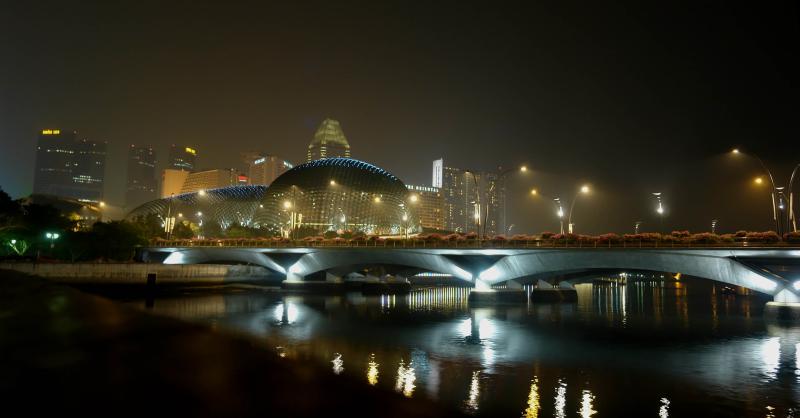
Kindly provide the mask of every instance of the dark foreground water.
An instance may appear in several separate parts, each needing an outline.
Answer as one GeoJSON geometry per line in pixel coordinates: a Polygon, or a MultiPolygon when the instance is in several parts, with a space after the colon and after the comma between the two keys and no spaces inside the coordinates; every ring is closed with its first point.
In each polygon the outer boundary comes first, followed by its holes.
{"type": "Polygon", "coordinates": [[[708,282],[666,283],[660,281],[619,284],[578,285],[579,303],[478,307],[467,304],[468,289],[451,288],[421,289],[407,296],[364,296],[358,293],[339,296],[291,295],[255,288],[226,288],[159,299],[152,302],[128,301],[157,313],[205,323],[250,335],[281,356],[323,364],[334,373],[352,375],[363,382],[399,392],[410,398],[427,397],[476,415],[516,417],[657,417],[753,416],[768,417],[800,417],[800,327],[785,327],[762,319],[764,298],[723,295],[708,282]]]}

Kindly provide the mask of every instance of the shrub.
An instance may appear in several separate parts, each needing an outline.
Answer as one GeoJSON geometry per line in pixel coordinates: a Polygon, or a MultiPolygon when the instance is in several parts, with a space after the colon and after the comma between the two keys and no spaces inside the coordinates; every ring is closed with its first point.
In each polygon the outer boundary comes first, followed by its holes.
{"type": "Polygon", "coordinates": [[[692,243],[716,243],[720,242],[720,238],[717,234],[707,233],[700,233],[692,235],[689,237],[688,241],[692,243]]]}
{"type": "Polygon", "coordinates": [[[676,230],[674,231],[672,231],[671,235],[678,238],[689,238],[691,235],[691,233],[687,230],[680,231],[676,230]]]}
{"type": "Polygon", "coordinates": [[[740,230],[735,233],[735,237],[739,238],[743,238],[747,237],[748,233],[749,232],[742,230],[740,230]]]}
{"type": "Polygon", "coordinates": [[[598,243],[607,243],[611,242],[612,243],[621,241],[621,237],[618,235],[614,233],[609,233],[598,236],[597,239],[598,243]]]}
{"type": "Polygon", "coordinates": [[[465,239],[470,240],[474,240],[478,238],[478,234],[475,232],[470,232],[465,235],[465,239]]]}
{"type": "Polygon", "coordinates": [[[332,239],[338,237],[338,235],[336,231],[330,230],[324,232],[323,237],[326,239],[332,239]]]}
{"type": "Polygon", "coordinates": [[[749,241],[753,242],[774,243],[780,241],[780,236],[774,231],[767,231],[765,232],[748,232],[746,238],[749,241]]]}
{"type": "Polygon", "coordinates": [[[541,239],[546,240],[553,239],[553,238],[556,234],[552,232],[542,232],[540,236],[541,236],[541,239]]]}
{"type": "Polygon", "coordinates": [[[800,232],[790,232],[784,235],[784,237],[785,241],[795,243],[800,242],[800,232]]]}

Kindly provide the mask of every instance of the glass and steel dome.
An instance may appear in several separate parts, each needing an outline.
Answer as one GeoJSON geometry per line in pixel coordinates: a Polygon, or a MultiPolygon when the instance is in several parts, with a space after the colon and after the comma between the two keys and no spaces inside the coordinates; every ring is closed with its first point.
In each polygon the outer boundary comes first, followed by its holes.
{"type": "Polygon", "coordinates": [[[153,213],[163,220],[169,218],[175,218],[179,217],[194,223],[215,221],[224,229],[235,223],[245,226],[258,227],[254,222],[256,212],[260,210],[261,201],[265,194],[268,186],[256,185],[249,185],[245,186],[232,186],[208,190],[200,192],[185,193],[168,198],[157,199],[143,204],[129,212],[125,219],[131,220],[153,213]]]}
{"type": "Polygon", "coordinates": [[[362,231],[368,234],[393,235],[416,232],[418,223],[410,211],[406,200],[409,194],[403,182],[385,170],[365,162],[348,158],[326,158],[305,163],[297,166],[278,177],[269,187],[263,199],[264,210],[258,212],[255,220],[256,224],[272,226],[283,231],[302,229],[319,233],[327,231],[362,231]]]}

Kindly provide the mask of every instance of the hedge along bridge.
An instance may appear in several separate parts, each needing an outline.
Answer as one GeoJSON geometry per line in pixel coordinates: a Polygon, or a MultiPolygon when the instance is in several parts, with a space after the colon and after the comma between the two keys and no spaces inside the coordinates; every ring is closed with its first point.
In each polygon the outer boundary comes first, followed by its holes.
{"type": "Polygon", "coordinates": [[[769,244],[738,243],[733,245],[718,246],[678,243],[671,246],[659,246],[655,243],[621,243],[609,246],[598,245],[589,247],[562,245],[557,242],[533,241],[518,244],[508,241],[496,245],[488,241],[460,242],[439,242],[429,245],[408,240],[366,241],[362,242],[308,241],[290,242],[268,241],[206,241],[159,242],[155,245],[141,249],[138,257],[142,261],[168,264],[241,263],[260,265],[285,276],[287,282],[300,282],[318,280],[341,281],[344,277],[377,265],[388,274],[406,277],[422,272],[442,273],[473,283],[477,289],[489,289],[492,285],[508,282],[515,284],[522,279],[544,280],[551,283],[562,275],[597,270],[634,270],[679,273],[742,287],[773,296],[775,302],[800,303],[800,248],[781,243],[769,244]]]}

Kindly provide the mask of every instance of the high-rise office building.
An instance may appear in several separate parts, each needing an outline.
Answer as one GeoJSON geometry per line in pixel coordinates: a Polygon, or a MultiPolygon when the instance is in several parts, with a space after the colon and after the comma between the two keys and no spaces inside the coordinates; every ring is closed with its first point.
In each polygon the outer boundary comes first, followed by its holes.
{"type": "Polygon", "coordinates": [[[138,147],[131,144],[128,154],[126,193],[126,206],[132,208],[149,201],[156,199],[157,195],[156,162],[156,155],[152,147],[138,147]]]}
{"type": "Polygon", "coordinates": [[[331,119],[325,119],[318,128],[313,139],[308,147],[307,158],[308,162],[319,159],[340,157],[345,158],[350,158],[350,146],[344,134],[338,121],[331,119]]]}
{"type": "Polygon", "coordinates": [[[72,176],[72,180],[74,191],[72,196],[82,201],[99,202],[103,200],[106,153],[107,143],[91,141],[84,139],[76,142],[76,150],[72,176]]]}
{"type": "Polygon", "coordinates": [[[436,230],[444,230],[444,202],[441,189],[436,187],[412,185],[408,184],[406,186],[409,191],[409,203],[418,217],[420,225],[423,229],[436,230]]]}
{"type": "Polygon", "coordinates": [[[77,132],[58,129],[46,129],[41,131],[38,137],[33,192],[37,194],[51,195],[65,197],[71,197],[70,188],[72,182],[71,178],[77,132]]]}
{"type": "Polygon", "coordinates": [[[160,191],[159,196],[162,198],[167,198],[171,196],[180,194],[184,184],[189,174],[189,171],[169,168],[162,170],[161,174],[160,191]]]}
{"type": "Polygon", "coordinates": [[[446,166],[442,158],[433,162],[433,184],[441,181],[441,191],[443,202],[443,217],[444,229],[456,232],[476,232],[488,235],[494,235],[506,232],[505,228],[503,200],[504,186],[498,180],[497,173],[478,172],[446,166]]]}
{"type": "Polygon", "coordinates": [[[269,185],[279,176],[294,166],[288,161],[274,155],[263,153],[250,152],[243,154],[244,161],[247,167],[248,184],[259,185],[269,185]]]}
{"type": "Polygon", "coordinates": [[[239,184],[239,176],[235,169],[213,169],[189,173],[184,182],[179,193],[190,193],[205,190],[220,188],[239,184]]]}
{"type": "Polygon", "coordinates": [[[177,146],[173,144],[170,149],[167,169],[172,169],[188,171],[190,172],[196,170],[196,164],[197,152],[194,148],[182,146],[177,146]]]}
{"type": "Polygon", "coordinates": [[[106,158],[106,143],[86,140],[77,140],[77,132],[58,129],[45,129],[40,132],[38,140],[34,184],[34,193],[64,197],[90,202],[98,202],[102,200],[103,196],[105,162],[106,158]]]}

